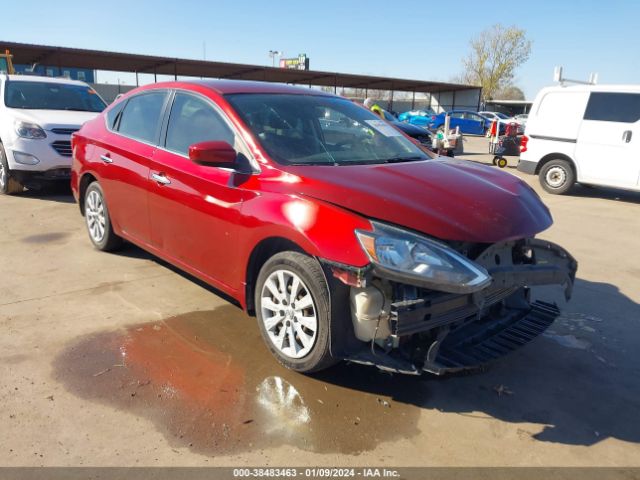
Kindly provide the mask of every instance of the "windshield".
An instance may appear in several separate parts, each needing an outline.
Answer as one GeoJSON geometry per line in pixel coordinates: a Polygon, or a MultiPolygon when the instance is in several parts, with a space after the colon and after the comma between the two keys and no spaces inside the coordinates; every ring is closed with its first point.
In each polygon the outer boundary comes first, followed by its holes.
{"type": "Polygon", "coordinates": [[[495,115],[502,119],[504,119],[511,118],[509,117],[505,114],[504,113],[496,112],[495,115]]]}
{"type": "Polygon", "coordinates": [[[10,81],[5,84],[5,105],[10,108],[56,110],[66,110],[96,112],[100,112],[107,106],[94,90],[87,86],[49,82],[21,81],[10,81]]]}
{"type": "Polygon", "coordinates": [[[359,163],[384,163],[430,159],[427,155],[395,128],[369,111],[346,99],[335,97],[292,94],[234,94],[225,96],[268,153],[277,163],[303,165],[318,164],[341,165],[359,163]]]}

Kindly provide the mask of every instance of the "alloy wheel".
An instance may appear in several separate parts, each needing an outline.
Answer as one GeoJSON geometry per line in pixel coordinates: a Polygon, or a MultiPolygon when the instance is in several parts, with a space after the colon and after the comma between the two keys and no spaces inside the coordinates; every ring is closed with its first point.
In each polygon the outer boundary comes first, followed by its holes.
{"type": "Polygon", "coordinates": [[[90,236],[95,243],[100,243],[104,239],[105,231],[105,225],[106,221],[103,200],[99,192],[92,190],[86,198],[85,216],[90,236]]]}
{"type": "Polygon", "coordinates": [[[279,352],[288,357],[297,359],[305,357],[312,349],[315,343],[318,329],[318,323],[316,307],[309,289],[300,277],[291,271],[279,269],[271,273],[264,283],[261,294],[261,306],[262,320],[270,341],[279,352]]]}

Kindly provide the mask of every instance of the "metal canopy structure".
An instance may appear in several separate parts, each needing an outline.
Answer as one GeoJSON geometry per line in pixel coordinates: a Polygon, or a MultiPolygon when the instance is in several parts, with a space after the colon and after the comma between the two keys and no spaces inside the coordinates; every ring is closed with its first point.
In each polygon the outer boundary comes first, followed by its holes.
{"type": "Polygon", "coordinates": [[[30,65],[35,63],[60,67],[69,67],[161,75],[200,77],[251,80],[343,88],[351,88],[428,93],[453,92],[467,90],[480,90],[478,86],[437,82],[307,70],[293,70],[263,66],[154,56],[39,45],[0,41],[0,49],[10,49],[15,64],[25,64],[30,65]]]}

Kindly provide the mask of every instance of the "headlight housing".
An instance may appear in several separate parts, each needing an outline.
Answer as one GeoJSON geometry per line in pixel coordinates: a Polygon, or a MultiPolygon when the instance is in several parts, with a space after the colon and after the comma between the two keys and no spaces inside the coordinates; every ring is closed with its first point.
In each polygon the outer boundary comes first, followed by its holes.
{"type": "Polygon", "coordinates": [[[364,250],[375,267],[383,274],[394,280],[418,285],[426,288],[453,293],[470,293],[481,290],[490,284],[492,279],[485,269],[444,244],[405,230],[371,221],[374,231],[356,230],[356,234],[364,250]]]}
{"type": "Polygon", "coordinates": [[[18,136],[29,139],[42,139],[46,138],[46,133],[39,125],[32,123],[17,120],[15,123],[15,130],[18,136]]]}

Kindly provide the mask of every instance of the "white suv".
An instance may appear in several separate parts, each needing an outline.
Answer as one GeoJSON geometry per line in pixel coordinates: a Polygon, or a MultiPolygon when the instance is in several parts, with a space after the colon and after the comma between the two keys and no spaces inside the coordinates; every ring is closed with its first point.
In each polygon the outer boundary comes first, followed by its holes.
{"type": "Polygon", "coordinates": [[[72,133],[80,129],[83,123],[93,118],[106,107],[105,102],[90,86],[83,82],[46,77],[7,75],[0,75],[0,194],[9,194],[21,192],[24,186],[37,188],[45,182],[69,179],[72,157],[70,138],[72,133]]]}

